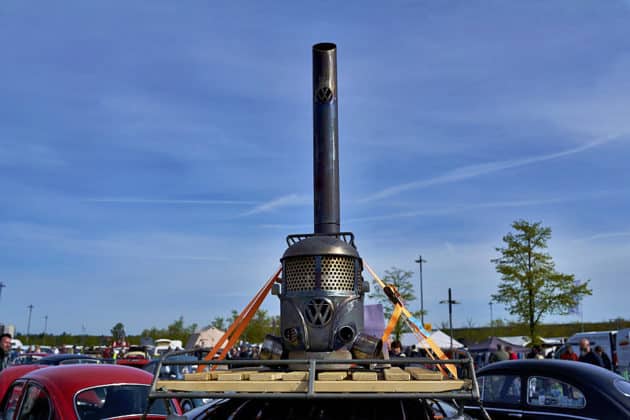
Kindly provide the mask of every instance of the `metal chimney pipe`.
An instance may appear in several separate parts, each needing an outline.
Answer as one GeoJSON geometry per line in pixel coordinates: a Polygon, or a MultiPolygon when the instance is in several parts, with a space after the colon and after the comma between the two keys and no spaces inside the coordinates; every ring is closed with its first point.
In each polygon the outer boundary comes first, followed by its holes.
{"type": "Polygon", "coordinates": [[[336,45],[332,43],[320,43],[313,46],[312,52],[313,56],[313,137],[314,159],[314,234],[332,234],[340,232],[340,204],[339,181],[338,136],[338,111],[336,45]]]}

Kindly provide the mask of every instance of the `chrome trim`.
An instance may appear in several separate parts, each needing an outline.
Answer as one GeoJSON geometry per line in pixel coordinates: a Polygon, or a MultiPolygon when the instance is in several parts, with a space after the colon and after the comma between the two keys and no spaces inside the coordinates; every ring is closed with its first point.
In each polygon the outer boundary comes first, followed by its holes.
{"type": "MultiPolygon", "coordinates": [[[[484,406],[486,411],[495,411],[503,413],[511,413],[525,415],[541,415],[582,420],[599,420],[601,419],[590,417],[586,417],[563,413],[559,413],[543,411],[522,410],[518,409],[505,409],[501,408],[491,407],[484,406]]],[[[464,408],[468,410],[475,409],[481,409],[477,406],[471,406],[465,405],[464,408]]]]}

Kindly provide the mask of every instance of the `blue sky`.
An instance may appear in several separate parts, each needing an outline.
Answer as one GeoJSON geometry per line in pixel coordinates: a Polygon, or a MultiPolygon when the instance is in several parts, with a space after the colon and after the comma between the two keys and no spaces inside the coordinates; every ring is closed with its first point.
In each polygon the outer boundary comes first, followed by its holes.
{"type": "MultiPolygon", "coordinates": [[[[312,232],[312,170],[311,45],[324,40],[338,44],[342,229],[354,231],[362,257],[380,273],[393,266],[418,271],[414,261],[420,253],[428,260],[424,272],[426,319],[436,325],[447,319],[447,309],[438,303],[451,287],[461,304],[455,310],[455,325],[489,323],[489,295],[495,291],[499,280],[490,261],[514,219],[540,221],[554,229],[550,249],[559,270],[591,281],[594,295],[583,302],[584,320],[600,320],[629,315],[626,293],[618,293],[630,276],[630,170],[627,161],[630,150],[630,1],[491,2],[446,1],[342,2],[319,1],[313,8],[293,2],[68,1],[34,4],[16,0],[1,2],[0,20],[0,280],[6,284],[0,304],[0,319],[25,332],[29,303],[34,305],[31,331],[41,332],[48,314],[48,331],[103,334],[120,320],[131,334],[152,326],[162,327],[183,314],[185,322],[207,323],[245,305],[280,262],[286,234],[312,232]]],[[[263,308],[279,313],[278,299],[269,296],[263,308]]],[[[495,304],[495,318],[510,316],[495,304]]],[[[548,321],[576,321],[574,317],[550,317],[548,321]]]]}

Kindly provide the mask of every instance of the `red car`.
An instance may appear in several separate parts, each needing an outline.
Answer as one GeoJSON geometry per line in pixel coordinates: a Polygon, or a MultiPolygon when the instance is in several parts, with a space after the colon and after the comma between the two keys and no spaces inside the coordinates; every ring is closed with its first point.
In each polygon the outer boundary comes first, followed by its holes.
{"type": "MultiPolygon", "coordinates": [[[[140,419],[147,406],[149,389],[154,375],[142,370],[124,366],[96,364],[92,365],[72,365],[45,367],[34,365],[18,366],[6,369],[0,373],[0,391],[2,398],[0,409],[0,419],[21,419],[92,420],[115,417],[119,419],[140,419]],[[12,383],[7,386],[8,379],[12,383]]],[[[148,419],[165,419],[169,411],[173,414],[181,414],[181,409],[176,400],[156,400],[149,411],[148,419]]]]}

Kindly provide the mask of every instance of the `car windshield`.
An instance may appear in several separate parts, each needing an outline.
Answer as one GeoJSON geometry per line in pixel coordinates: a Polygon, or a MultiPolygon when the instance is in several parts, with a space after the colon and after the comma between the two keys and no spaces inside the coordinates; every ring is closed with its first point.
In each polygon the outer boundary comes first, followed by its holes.
{"type": "MultiPolygon", "coordinates": [[[[75,398],[75,406],[79,419],[84,420],[95,420],[105,418],[136,414],[142,414],[146,409],[148,402],[149,385],[109,385],[84,390],[77,394],[75,398]]],[[[165,401],[161,400],[153,404],[149,413],[154,414],[167,414],[165,401]]]]}

